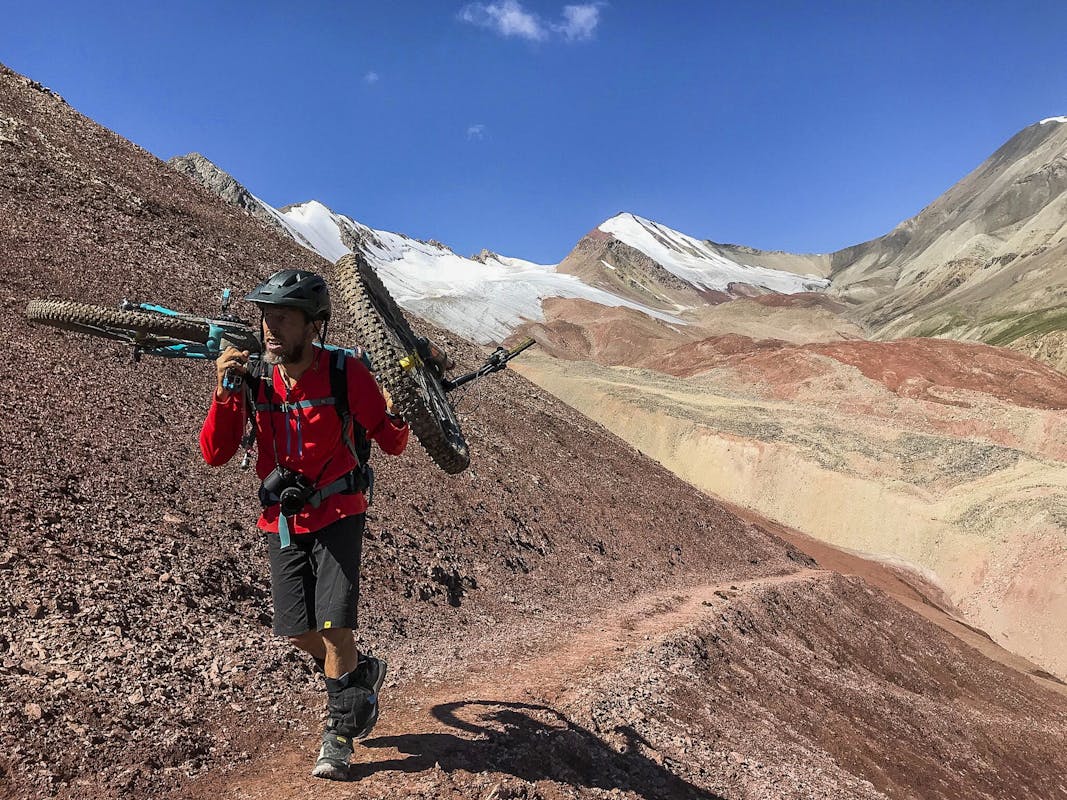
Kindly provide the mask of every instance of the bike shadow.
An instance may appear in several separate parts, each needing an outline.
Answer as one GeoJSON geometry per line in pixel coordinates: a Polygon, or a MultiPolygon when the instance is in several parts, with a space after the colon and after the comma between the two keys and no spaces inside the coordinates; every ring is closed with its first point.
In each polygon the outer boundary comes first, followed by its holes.
{"type": "Polygon", "coordinates": [[[365,748],[395,748],[409,757],[351,765],[352,778],[357,780],[384,771],[419,772],[439,766],[444,771],[464,770],[472,773],[503,772],[527,781],[549,780],[573,786],[634,792],[644,797],[677,800],[725,800],[721,797],[687,782],[640,752],[648,743],[630,726],[619,726],[614,731],[625,739],[620,753],[595,734],[571,721],[563,714],[544,705],[480,700],[440,704],[431,711],[436,719],[449,727],[477,735],[475,740],[450,733],[420,733],[375,738],[362,742],[365,748]],[[476,712],[476,722],[463,718],[460,712],[476,712]]]}

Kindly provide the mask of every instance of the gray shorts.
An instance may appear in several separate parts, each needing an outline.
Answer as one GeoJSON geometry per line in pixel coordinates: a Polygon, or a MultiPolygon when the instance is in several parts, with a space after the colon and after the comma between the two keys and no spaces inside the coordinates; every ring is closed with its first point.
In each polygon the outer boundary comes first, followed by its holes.
{"type": "Polygon", "coordinates": [[[269,552],[274,610],[273,630],[277,635],[294,636],[314,630],[334,628],[356,628],[361,554],[365,515],[360,514],[341,519],[314,533],[292,535],[290,548],[280,549],[278,534],[266,534],[269,552]]]}

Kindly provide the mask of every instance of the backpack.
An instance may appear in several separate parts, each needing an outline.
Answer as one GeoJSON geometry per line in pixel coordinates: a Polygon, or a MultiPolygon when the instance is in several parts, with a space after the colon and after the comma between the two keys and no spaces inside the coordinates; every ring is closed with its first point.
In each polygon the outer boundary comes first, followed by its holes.
{"type": "MultiPolygon", "coordinates": [[[[341,420],[342,440],[356,459],[357,465],[351,474],[350,491],[361,491],[367,494],[368,503],[372,502],[374,475],[369,463],[371,447],[367,431],[351,414],[348,399],[348,385],[346,367],[348,357],[359,358],[373,374],[373,366],[368,354],[363,348],[328,348],[331,397],[299,402],[298,406],[333,405],[341,420]]],[[[260,388],[264,380],[271,380],[273,376],[273,366],[258,358],[244,378],[247,388],[245,394],[250,428],[241,442],[246,451],[241,467],[247,467],[256,433],[256,413],[260,410],[278,410],[274,404],[260,402],[260,388]]]]}

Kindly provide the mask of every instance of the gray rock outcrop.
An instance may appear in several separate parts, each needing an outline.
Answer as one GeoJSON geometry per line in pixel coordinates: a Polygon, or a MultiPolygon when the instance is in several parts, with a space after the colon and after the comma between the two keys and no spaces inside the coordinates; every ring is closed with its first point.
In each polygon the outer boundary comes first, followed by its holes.
{"type": "Polygon", "coordinates": [[[292,231],[281,223],[267,205],[254,196],[243,185],[204,156],[195,152],[182,156],[176,156],[168,160],[168,164],[183,174],[189,177],[231,205],[243,210],[277,232],[288,238],[297,238],[292,231]]]}

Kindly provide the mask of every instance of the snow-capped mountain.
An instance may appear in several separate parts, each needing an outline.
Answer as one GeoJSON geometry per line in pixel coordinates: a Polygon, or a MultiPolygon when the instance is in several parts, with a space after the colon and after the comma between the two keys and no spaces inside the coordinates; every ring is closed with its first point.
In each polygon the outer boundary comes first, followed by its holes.
{"type": "Polygon", "coordinates": [[[845,314],[878,338],[926,335],[978,340],[1021,348],[1062,368],[1067,364],[1067,334],[1064,330],[1067,232],[1067,117],[1048,117],[1018,133],[973,172],[919,213],[883,237],[826,254],[793,254],[704,241],[631,213],[620,213],[591,230],[558,265],[544,265],[488,253],[465,259],[442,244],[371,229],[314,201],[274,210],[223,172],[196,154],[171,161],[217,194],[331,261],[356,248],[366,255],[405,308],[481,343],[500,340],[523,322],[544,322],[542,301],[549,297],[584,298],[605,306],[632,308],[675,325],[700,319],[715,304],[745,296],[828,291],[847,307],[845,314]]]}
{"type": "Polygon", "coordinates": [[[739,284],[780,292],[809,291],[826,283],[813,277],[803,279],[783,271],[742,265],[711,251],[705,243],[634,215],[624,214],[605,222],[600,228],[654,262],[658,268],[692,291],[689,304],[651,295],[649,301],[631,291],[620,291],[609,282],[599,285],[551,265],[541,264],[484,251],[475,257],[462,257],[440,242],[413,239],[402,234],[373,229],[314,201],[273,209],[201,155],[193,154],[170,160],[173,165],[233,203],[332,262],[357,249],[371,262],[401,307],[479,343],[500,342],[523,323],[545,321],[541,302],[548,297],[585,299],[607,307],[627,307],[674,325],[686,324],[677,314],[696,304],[706,304],[705,293],[739,284]]]}
{"type": "Polygon", "coordinates": [[[584,237],[559,266],[559,271],[579,276],[586,282],[616,294],[669,311],[680,312],[737,297],[770,293],[788,294],[824,290],[830,282],[814,273],[828,270],[828,261],[822,256],[790,256],[790,262],[781,253],[775,268],[751,263],[775,255],[749,249],[734,248],[695,238],[631,213],[620,213],[600,225],[584,237]],[[810,274],[796,275],[797,268],[810,274]]]}
{"type": "Polygon", "coordinates": [[[276,209],[260,199],[203,156],[194,154],[173,158],[169,163],[223,198],[332,262],[357,249],[370,261],[398,303],[407,310],[483,345],[502,340],[523,323],[544,321],[541,301],[547,297],[581,298],[609,307],[625,306],[671,323],[683,323],[678,317],[589,285],[577,277],[557,272],[556,267],[503,256],[486,251],[472,258],[462,257],[438,241],[421,241],[396,233],[373,229],[314,201],[276,209]]]}
{"type": "Polygon", "coordinates": [[[829,281],[814,275],[798,275],[790,272],[742,263],[727,257],[716,251],[710,242],[702,241],[631,213],[620,213],[598,226],[598,230],[610,234],[617,240],[651,258],[673,275],[701,290],[728,292],[732,286],[745,285],[783,294],[822,290],[828,287],[829,281]]]}
{"type": "Polygon", "coordinates": [[[370,228],[313,200],[276,212],[297,241],[303,241],[332,262],[357,248],[370,261],[398,303],[405,309],[479,343],[500,342],[524,322],[544,320],[540,302],[547,297],[583,298],[609,307],[626,306],[667,321],[681,323],[679,318],[584,283],[578,277],[557,272],[555,265],[545,265],[484,251],[474,258],[462,257],[440,242],[415,240],[404,235],[370,228]]]}

